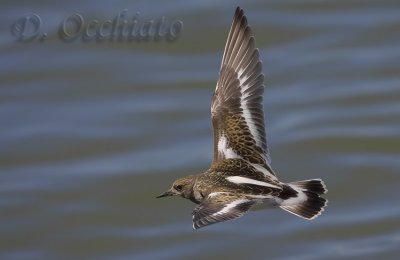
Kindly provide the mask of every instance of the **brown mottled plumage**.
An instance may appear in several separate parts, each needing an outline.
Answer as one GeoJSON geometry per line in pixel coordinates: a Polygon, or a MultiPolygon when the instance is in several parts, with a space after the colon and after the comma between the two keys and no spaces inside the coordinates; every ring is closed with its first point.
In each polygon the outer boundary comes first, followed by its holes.
{"type": "Polygon", "coordinates": [[[193,225],[195,229],[211,224],[240,217],[250,209],[254,204],[270,201],[285,210],[306,219],[312,219],[320,215],[326,205],[327,201],[319,196],[327,192],[323,182],[319,179],[310,180],[288,183],[283,183],[278,180],[270,165],[270,160],[265,133],[263,105],[264,78],[258,50],[255,46],[255,40],[242,9],[237,7],[225,48],[219,77],[211,106],[212,121],[214,132],[214,159],[209,170],[202,174],[184,177],[176,180],[170,189],[157,197],[179,195],[199,204],[193,211],[193,225]]]}

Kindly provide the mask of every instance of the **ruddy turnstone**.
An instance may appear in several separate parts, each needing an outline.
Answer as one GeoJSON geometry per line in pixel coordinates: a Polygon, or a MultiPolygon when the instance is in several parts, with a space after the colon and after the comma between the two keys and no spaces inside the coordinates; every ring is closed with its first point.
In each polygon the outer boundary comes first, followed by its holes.
{"type": "Polygon", "coordinates": [[[286,183],[279,181],[271,166],[265,133],[263,105],[264,76],[258,50],[255,46],[255,39],[242,9],[238,7],[236,10],[223,55],[218,82],[212,100],[211,108],[212,122],[214,134],[214,158],[210,169],[198,175],[187,176],[176,180],[170,189],[156,198],[179,195],[200,205],[193,210],[193,228],[197,229],[211,224],[240,217],[254,205],[266,202],[270,202],[289,212],[302,218],[311,220],[320,215],[328,201],[320,196],[328,191],[321,179],[315,179],[286,183]]]}

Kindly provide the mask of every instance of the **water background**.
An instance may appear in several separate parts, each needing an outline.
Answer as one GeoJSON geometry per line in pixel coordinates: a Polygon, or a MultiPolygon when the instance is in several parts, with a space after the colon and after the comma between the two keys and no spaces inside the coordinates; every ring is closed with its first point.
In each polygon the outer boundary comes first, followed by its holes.
{"type": "Polygon", "coordinates": [[[379,259],[399,259],[400,253],[400,7],[398,1],[298,1],[238,1],[218,3],[214,1],[175,1],[1,1],[0,10],[0,259],[379,259]],[[191,222],[192,202],[178,198],[154,199],[177,178],[207,170],[212,158],[212,133],[210,119],[210,102],[217,78],[223,49],[236,5],[243,7],[255,34],[266,74],[265,106],[272,165],[282,181],[289,181],[320,177],[328,186],[329,207],[320,218],[309,222],[277,209],[250,212],[243,218],[194,231],[191,222]],[[182,33],[177,41],[85,42],[79,39],[70,43],[61,41],[57,34],[61,21],[77,11],[88,21],[113,19],[124,8],[130,18],[140,11],[140,21],[165,17],[170,21],[183,21],[182,33]],[[42,18],[42,30],[48,33],[46,40],[27,43],[17,42],[10,29],[17,18],[34,12],[42,18]]]}

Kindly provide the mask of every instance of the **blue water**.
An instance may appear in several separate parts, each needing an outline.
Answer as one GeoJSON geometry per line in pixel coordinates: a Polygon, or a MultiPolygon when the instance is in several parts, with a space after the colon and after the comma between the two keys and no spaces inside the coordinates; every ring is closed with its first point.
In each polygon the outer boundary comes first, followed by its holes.
{"type": "Polygon", "coordinates": [[[168,3],[137,1],[71,1],[60,3],[45,0],[39,3],[3,1],[0,6],[0,259],[280,259],[398,259],[400,255],[400,209],[398,205],[400,174],[400,8],[395,1],[305,1],[258,1],[227,3],[172,1],[168,3]],[[206,171],[212,159],[212,132],[210,118],[210,102],[217,78],[223,49],[236,5],[242,6],[254,31],[263,62],[266,81],[264,104],[273,167],[283,182],[321,177],[328,186],[329,205],[323,215],[312,221],[305,221],[278,209],[256,210],[240,219],[193,231],[191,221],[192,202],[177,198],[155,199],[157,195],[167,189],[175,178],[206,171]],[[139,12],[141,21],[164,17],[169,21],[183,21],[182,34],[174,41],[84,42],[80,39],[70,43],[62,41],[57,34],[61,21],[76,11],[88,21],[113,19],[124,8],[130,17],[139,12]],[[10,32],[16,20],[32,12],[42,18],[41,30],[47,33],[45,40],[21,43],[10,32]]]}

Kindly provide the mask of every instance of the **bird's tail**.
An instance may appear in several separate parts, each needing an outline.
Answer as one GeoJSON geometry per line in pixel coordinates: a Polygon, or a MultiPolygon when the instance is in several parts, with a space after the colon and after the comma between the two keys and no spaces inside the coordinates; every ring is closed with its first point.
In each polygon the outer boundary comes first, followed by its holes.
{"type": "Polygon", "coordinates": [[[318,179],[311,179],[313,180],[308,180],[293,182],[284,185],[281,193],[276,199],[277,204],[283,209],[289,212],[302,218],[310,220],[315,218],[321,214],[324,210],[324,208],[327,204],[327,200],[319,196],[327,192],[326,187],[322,180],[318,179]]]}

